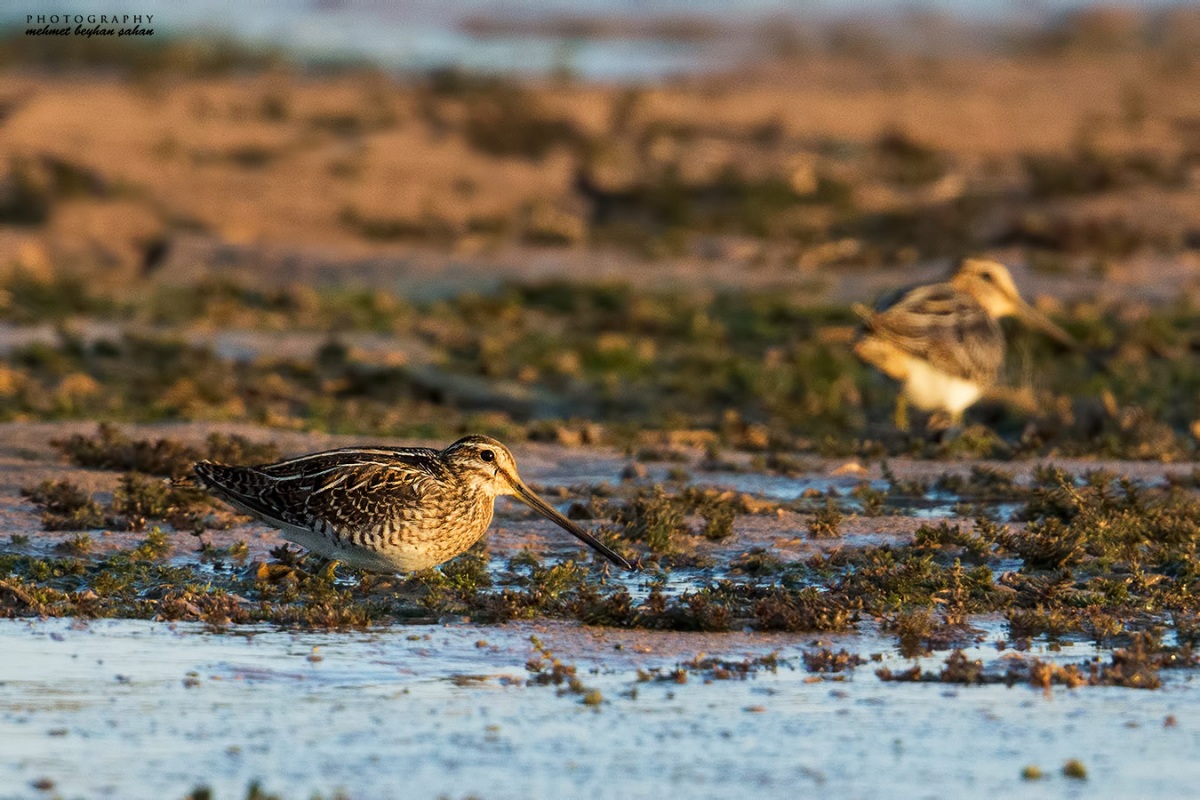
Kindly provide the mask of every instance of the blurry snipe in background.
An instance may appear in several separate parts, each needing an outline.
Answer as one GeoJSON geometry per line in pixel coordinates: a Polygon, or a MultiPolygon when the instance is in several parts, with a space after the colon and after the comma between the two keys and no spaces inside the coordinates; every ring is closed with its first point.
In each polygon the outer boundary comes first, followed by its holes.
{"type": "Polygon", "coordinates": [[[902,384],[895,420],[897,428],[908,429],[906,400],[921,410],[946,415],[949,427],[959,426],[963,413],[993,385],[1005,356],[1005,339],[998,319],[1013,315],[1071,349],[1079,349],[1077,341],[1022,299],[1008,270],[999,263],[981,259],[966,259],[948,281],[904,288],[885,295],[872,310],[858,303],[853,309],[864,321],[863,329],[854,349],[860,358],[902,384]]]}

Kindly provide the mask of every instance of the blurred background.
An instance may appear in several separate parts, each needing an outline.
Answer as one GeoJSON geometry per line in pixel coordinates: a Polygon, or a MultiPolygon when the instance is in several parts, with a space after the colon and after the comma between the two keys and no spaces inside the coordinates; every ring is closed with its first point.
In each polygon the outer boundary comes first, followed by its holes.
{"type": "MultiPolygon", "coordinates": [[[[120,283],[138,273],[186,276],[211,267],[258,273],[273,261],[261,248],[283,247],[292,266],[387,283],[399,255],[418,258],[434,253],[493,262],[518,249],[549,272],[577,269],[581,248],[621,261],[694,261],[686,269],[817,271],[832,262],[885,267],[1010,246],[1054,271],[1085,255],[1096,269],[1140,249],[1193,248],[1194,208],[1174,190],[1192,186],[1200,125],[1194,62],[1200,55],[1200,8],[1174,4],[954,3],[620,2],[272,2],[244,7],[219,0],[167,4],[150,1],[109,11],[154,14],[153,37],[32,37],[14,8],[0,58],[4,66],[0,262],[85,272],[120,283]],[[1096,196],[1116,188],[1140,191],[1140,208],[1096,208],[1096,196]]],[[[55,8],[70,14],[95,13],[94,2],[68,0],[55,8]]]]}
{"type": "MultiPolygon", "coordinates": [[[[1191,353],[1190,307],[1200,250],[1200,7],[1187,4],[787,2],[781,0],[556,2],[143,2],[108,6],[107,13],[153,14],[153,37],[26,36],[25,11],[9,8],[0,54],[0,307],[9,347],[62,347],[63,329],[79,339],[59,361],[10,362],[7,414],[237,419],[404,434],[472,424],[493,430],[575,417],[636,426],[721,426],[751,419],[785,444],[830,431],[861,433],[886,416],[889,391],[868,380],[848,353],[851,301],[869,301],[885,288],[939,275],[959,256],[986,253],[1014,267],[1020,287],[1092,347],[1125,351],[1129,363],[1191,353]],[[147,409],[109,395],[111,376],[85,347],[129,335],[132,325],[146,338],[179,337],[230,374],[206,387],[192,375],[164,375],[147,409]],[[442,410],[427,414],[325,408],[335,397],[442,410]],[[240,374],[267,354],[304,360],[287,376],[278,363],[253,379],[240,374]],[[654,398],[695,395],[672,422],[654,398]],[[311,401],[294,384],[308,369],[311,401]]],[[[1009,379],[1036,410],[1035,394],[1116,393],[1106,412],[1137,401],[1150,372],[1102,387],[1082,372],[1046,375],[1036,343],[1018,341],[1009,379]]],[[[1170,377],[1180,396],[1154,402],[1187,443],[1196,395],[1186,378],[1170,377]]],[[[94,2],[62,0],[57,13],[96,13],[94,2]]],[[[991,419],[1021,432],[1025,420],[991,419]]]]}

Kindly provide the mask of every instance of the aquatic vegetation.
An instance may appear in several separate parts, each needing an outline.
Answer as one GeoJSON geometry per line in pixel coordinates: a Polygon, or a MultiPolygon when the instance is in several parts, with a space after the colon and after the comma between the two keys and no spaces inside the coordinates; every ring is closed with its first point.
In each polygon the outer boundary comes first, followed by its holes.
{"type": "Polygon", "coordinates": [[[868,662],[857,653],[850,653],[844,648],[835,653],[830,648],[823,648],[819,650],[807,651],[803,653],[803,662],[807,671],[811,673],[840,673],[852,670],[868,662]]]}
{"type": "Polygon", "coordinates": [[[779,657],[777,651],[764,655],[736,661],[708,656],[700,654],[689,660],[682,662],[666,676],[669,680],[680,682],[678,676],[681,671],[685,675],[696,675],[707,681],[732,680],[746,680],[756,672],[763,671],[774,673],[779,667],[787,662],[779,657]]]}
{"type": "Polygon", "coordinates": [[[840,536],[840,526],[844,516],[835,504],[829,503],[824,507],[816,511],[809,526],[809,537],[814,538],[835,538],[840,536]]]}
{"type": "MultiPolygon", "coordinates": [[[[763,455],[750,468],[795,474],[810,468],[803,454],[1025,457],[1054,454],[1178,460],[1195,453],[1193,401],[1200,382],[1163,354],[1184,352],[1200,332],[1187,308],[1158,311],[1148,318],[1065,310],[1057,321],[1092,347],[1124,343],[1109,361],[1111,375],[1099,376],[1083,356],[1062,353],[1020,329],[1009,338],[1039,382],[1036,407],[989,401],[971,413],[982,422],[940,442],[921,436],[878,435],[891,416],[894,389],[873,378],[843,343],[853,321],[848,308],[816,306],[803,291],[635,292],[627,284],[511,283],[488,295],[464,294],[420,305],[385,292],[320,292],[295,286],[268,293],[223,282],[201,291],[155,290],[142,300],[114,300],[79,286],[76,316],[168,324],[157,333],[96,340],[61,332],[58,340],[19,347],[0,359],[0,388],[8,418],[223,419],[371,434],[452,437],[468,426],[504,435],[629,446],[641,458],[694,461],[685,441],[714,452],[730,447],[763,455]],[[333,337],[303,357],[273,355],[268,334],[277,329],[391,334],[420,342],[430,363],[401,364],[333,337]],[[206,345],[185,343],[195,325],[260,329],[264,350],[255,358],[225,358],[206,345]]],[[[168,442],[123,442],[112,430],[89,437],[70,437],[60,445],[77,462],[165,474],[192,456],[168,442]]],[[[268,460],[246,441],[212,442],[201,456],[268,460]]],[[[58,285],[11,278],[10,293],[59,295],[58,285]]],[[[31,322],[55,317],[32,302],[21,307],[31,322]]],[[[985,476],[968,477],[964,491],[985,492],[985,476]]],[[[1000,478],[990,486],[994,494],[1011,491],[1000,478]]]]}
{"type": "Polygon", "coordinates": [[[42,509],[42,527],[46,530],[91,530],[105,528],[117,530],[143,530],[149,520],[165,521],[179,530],[202,531],[209,522],[209,514],[215,511],[213,498],[193,487],[151,478],[133,472],[122,475],[108,505],[103,505],[69,480],[46,481],[35,487],[22,489],[22,494],[42,509]]]}
{"type": "Polygon", "coordinates": [[[52,481],[48,480],[35,487],[22,489],[21,494],[43,509],[42,525],[45,530],[84,530],[102,527],[105,521],[104,512],[101,506],[79,487],[68,480],[52,481]]]}
{"type": "Polygon", "coordinates": [[[702,535],[710,541],[721,541],[733,535],[733,523],[737,512],[731,503],[714,503],[702,508],[700,513],[704,520],[702,535]]]}
{"type": "Polygon", "coordinates": [[[993,502],[1009,499],[1022,498],[1027,494],[1027,489],[1017,483],[1012,472],[995,468],[977,465],[972,465],[966,475],[959,473],[945,473],[936,480],[934,488],[961,498],[993,502]]]}
{"type": "Polygon", "coordinates": [[[674,548],[674,538],[678,535],[686,535],[690,530],[685,523],[685,511],[675,499],[667,496],[661,486],[656,486],[648,492],[643,492],[633,498],[630,503],[614,515],[614,522],[624,525],[627,537],[636,541],[644,541],[653,553],[670,553],[674,548]]]}
{"type": "Polygon", "coordinates": [[[730,573],[734,575],[744,574],[753,577],[760,577],[778,574],[785,569],[785,563],[778,557],[761,547],[754,547],[730,561],[730,573]]]}
{"type": "Polygon", "coordinates": [[[1013,659],[1005,662],[1003,671],[985,669],[982,662],[969,659],[961,649],[952,651],[940,672],[924,671],[917,665],[901,671],[894,671],[889,668],[880,668],[876,673],[880,680],[886,681],[971,684],[1003,684],[1009,687],[1024,682],[1049,693],[1055,685],[1073,688],[1088,684],[1087,679],[1076,665],[1061,665],[1036,659],[1013,659]]]}
{"type": "Polygon", "coordinates": [[[75,434],[65,439],[52,441],[53,445],[63,452],[74,464],[91,468],[128,471],[168,477],[182,477],[190,473],[191,467],[196,461],[207,459],[224,463],[268,463],[281,457],[278,448],[272,443],[258,444],[238,435],[228,436],[218,433],[210,434],[203,448],[195,448],[172,439],[134,440],[127,437],[114,425],[102,422],[93,436],[75,434]]]}
{"type": "MultiPolygon", "coordinates": [[[[353,581],[337,580],[328,564],[279,549],[274,560],[234,571],[223,564],[240,553],[205,551],[203,557],[216,565],[207,572],[162,562],[174,547],[164,528],[153,528],[142,542],[116,553],[95,553],[87,533],[68,540],[53,558],[0,552],[0,608],[5,615],[106,615],[201,620],[216,628],[259,621],[294,627],[344,629],[455,616],[483,624],[522,619],[563,618],[600,626],[659,630],[835,632],[856,630],[867,619],[895,638],[903,656],[967,648],[980,640],[971,620],[982,613],[1002,616],[1017,647],[1031,638],[1088,639],[1113,648],[1110,661],[1077,665],[1021,660],[1000,674],[959,653],[939,672],[884,671],[884,679],[980,683],[1028,683],[1044,689],[1058,685],[1159,686],[1162,669],[1196,666],[1193,650],[1200,613],[1193,596],[1200,501],[1179,482],[1145,485],[1099,471],[1077,476],[1049,467],[1037,470],[1029,484],[990,472],[976,472],[963,483],[983,495],[1024,500],[1013,523],[999,523],[981,512],[972,523],[962,520],[924,523],[909,540],[822,550],[799,561],[785,561],[764,548],[746,548],[714,560],[707,551],[728,547],[728,540],[704,537],[704,513],[718,507],[733,515],[762,512],[751,499],[728,492],[690,488],[670,493],[658,486],[576,487],[594,508],[580,504],[576,513],[619,521],[600,534],[626,552],[649,548],[659,567],[636,597],[598,564],[569,561],[548,564],[526,550],[498,569],[483,544],[439,569],[403,578],[363,575],[353,581]],[[671,573],[690,576],[689,589],[669,592],[671,573]],[[1178,644],[1163,644],[1163,630],[1174,630],[1178,644]],[[700,569],[714,571],[712,580],[695,581],[700,569]]],[[[26,492],[39,506],[65,516],[81,508],[125,525],[171,516],[177,505],[165,483],[127,474],[105,507],[71,484],[49,482],[26,492]]],[[[846,654],[816,653],[805,659],[807,668],[825,672],[858,665],[846,654]]],[[[829,509],[858,502],[853,495],[823,498],[829,509]]]]}
{"type": "Polygon", "coordinates": [[[914,533],[913,542],[914,547],[919,549],[926,548],[933,550],[948,549],[961,549],[962,555],[977,563],[981,563],[987,559],[992,550],[993,545],[991,540],[995,534],[991,530],[982,536],[974,531],[964,530],[962,525],[943,521],[936,524],[924,524],[914,533]]]}
{"type": "Polygon", "coordinates": [[[602,694],[597,689],[586,687],[579,678],[575,666],[561,662],[537,635],[529,637],[536,656],[527,661],[526,668],[530,675],[527,684],[534,686],[557,686],[559,695],[568,694],[581,695],[580,704],[598,708],[603,702],[602,694]]]}
{"type": "MultiPolygon", "coordinates": [[[[948,460],[983,453],[999,460],[1067,455],[1167,460],[1193,457],[1197,377],[1178,365],[1200,332],[1187,307],[1133,316],[1066,307],[1056,316],[1073,335],[1099,348],[1115,344],[1108,375],[1017,331],[1012,346],[1039,379],[1036,405],[981,403],[977,422],[949,441],[877,432],[890,420],[894,393],[871,378],[844,346],[852,320],[847,308],[814,306],[802,293],[636,291],[626,284],[510,283],[489,294],[464,294],[419,304],[381,292],[264,291],[217,283],[209,293],[157,290],[138,300],[115,300],[78,285],[61,290],[67,314],[147,320],[166,327],[142,335],[93,340],[68,332],[0,355],[3,414],[12,419],[227,420],[385,436],[456,436],[465,430],[488,430],[511,438],[620,447],[630,458],[627,479],[618,485],[571,487],[569,516],[597,521],[605,543],[665,575],[688,575],[688,589],[674,594],[658,583],[635,593],[583,562],[545,563],[525,553],[498,570],[481,550],[419,577],[343,585],[290,555],[237,576],[227,566],[248,556],[245,544],[201,551],[216,579],[181,571],[167,592],[144,571],[170,552],[169,532],[226,527],[236,518],[196,494],[147,476],[180,476],[198,458],[244,463],[277,458],[276,446],[217,435],[200,444],[130,436],[111,424],[55,442],[71,464],[125,473],[104,503],[68,481],[26,488],[45,529],[80,533],[50,559],[28,557],[2,575],[4,614],[111,614],[205,620],[216,626],[268,620],[288,626],[355,627],[458,615],[480,623],[555,617],[614,627],[708,631],[736,630],[839,631],[873,619],[911,653],[964,647],[973,640],[972,615],[1001,615],[1012,638],[1087,638],[1128,652],[1095,677],[1124,685],[1153,684],[1133,637],[1164,624],[1185,644],[1196,640],[1195,548],[1200,532],[1194,477],[1180,471],[1164,485],[1146,485],[1099,472],[1078,477],[1047,465],[1021,481],[1006,467],[949,465],[940,477],[899,477],[884,461],[881,482],[779,502],[684,485],[697,470],[801,476],[820,468],[823,453],[867,459],[901,454],[948,460]],[[428,364],[398,363],[331,336],[307,354],[229,358],[187,339],[190,327],[230,325],[409,337],[429,350],[428,364]],[[777,512],[803,514],[822,551],[795,562],[740,544],[741,516],[777,512]],[[850,547],[838,539],[853,515],[875,516],[957,501],[957,519],[925,522],[908,540],[850,547]],[[101,553],[90,531],[148,530],[145,541],[120,554],[101,553]],[[664,461],[671,471],[665,486],[646,485],[664,461]]],[[[28,299],[16,321],[56,320],[55,285],[26,276],[10,279],[5,290],[28,299]]],[[[1022,679],[1069,683],[1076,678],[1038,668],[1022,679]]],[[[964,661],[948,674],[970,678],[973,667],[964,661]]],[[[902,142],[886,158],[910,159],[902,142]]],[[[14,536],[10,550],[30,546],[14,536]]]]}
{"type": "Polygon", "coordinates": [[[1183,171],[1186,161],[1169,159],[1156,153],[1137,153],[1105,152],[1092,147],[1082,146],[1067,154],[1030,154],[1023,159],[1030,183],[1030,191],[1036,197],[1051,197],[1108,192],[1142,185],[1179,186],[1184,179],[1183,171]]]}
{"type": "Polygon", "coordinates": [[[93,542],[90,536],[84,533],[80,533],[60,543],[56,546],[56,550],[63,553],[74,556],[86,556],[93,548],[93,542]]]}

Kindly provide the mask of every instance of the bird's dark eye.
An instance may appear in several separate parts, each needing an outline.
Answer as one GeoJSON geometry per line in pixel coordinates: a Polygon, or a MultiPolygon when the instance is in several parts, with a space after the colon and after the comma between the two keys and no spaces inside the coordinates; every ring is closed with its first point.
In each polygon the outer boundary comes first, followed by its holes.
{"type": "Polygon", "coordinates": [[[494,451],[490,450],[482,450],[480,453],[480,457],[483,461],[487,462],[491,462],[495,460],[495,455],[494,451]]]}
{"type": "Polygon", "coordinates": [[[992,274],[987,272],[983,272],[980,276],[984,281],[991,282],[994,280],[992,274]]]}

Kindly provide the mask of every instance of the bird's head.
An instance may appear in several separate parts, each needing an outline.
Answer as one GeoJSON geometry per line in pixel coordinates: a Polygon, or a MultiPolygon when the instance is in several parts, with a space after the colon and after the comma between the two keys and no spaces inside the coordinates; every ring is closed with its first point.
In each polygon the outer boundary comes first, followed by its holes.
{"type": "Polygon", "coordinates": [[[461,438],[442,451],[445,461],[458,478],[492,496],[513,494],[513,484],[520,481],[513,456],[504,444],[487,436],[473,435],[461,438]]]}
{"type": "Polygon", "coordinates": [[[956,288],[972,296],[991,317],[998,319],[1008,316],[1015,316],[1028,325],[1042,332],[1070,349],[1080,350],[1079,343],[1047,317],[1027,303],[1020,295],[1009,271],[1004,265],[992,260],[967,258],[949,280],[956,288]]]}
{"type": "Polygon", "coordinates": [[[491,496],[513,495],[543,516],[552,521],[616,564],[627,569],[633,569],[632,564],[556,510],[528,487],[519,476],[514,458],[508,448],[497,440],[481,435],[471,435],[459,439],[441,452],[444,460],[457,477],[491,496]]]}
{"type": "Polygon", "coordinates": [[[983,259],[965,259],[951,278],[951,283],[961,291],[971,295],[993,319],[1020,314],[1028,306],[1021,297],[1008,269],[1000,263],[983,259]]]}

